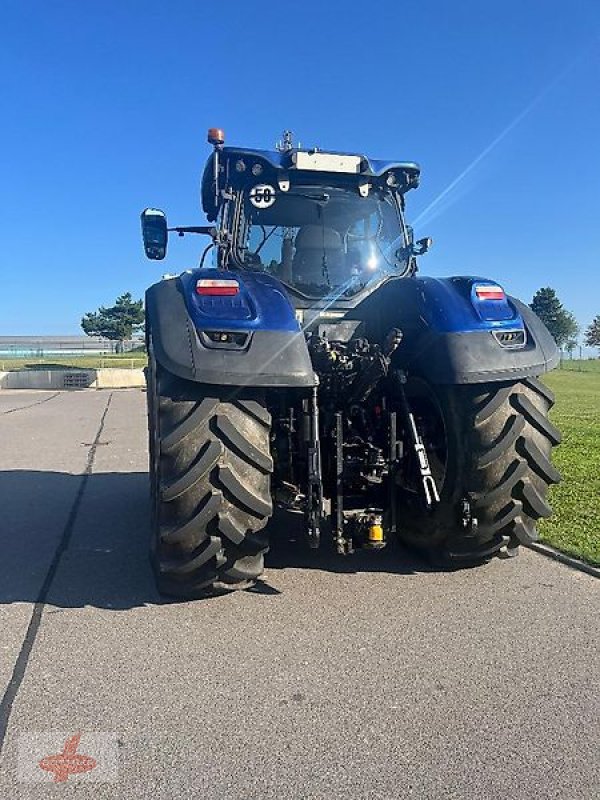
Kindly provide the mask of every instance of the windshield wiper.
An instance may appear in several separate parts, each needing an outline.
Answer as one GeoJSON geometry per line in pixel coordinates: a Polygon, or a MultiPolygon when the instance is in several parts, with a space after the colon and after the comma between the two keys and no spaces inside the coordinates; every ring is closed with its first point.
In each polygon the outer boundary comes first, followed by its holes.
{"type": "Polygon", "coordinates": [[[324,204],[328,203],[330,199],[330,195],[326,193],[320,194],[307,194],[296,192],[292,190],[288,193],[295,197],[299,197],[303,199],[307,199],[316,202],[324,204]]]}
{"type": "Polygon", "coordinates": [[[267,235],[265,228],[261,226],[263,233],[264,238],[255,251],[254,255],[258,255],[265,244],[280,226],[274,226],[267,235]]]}

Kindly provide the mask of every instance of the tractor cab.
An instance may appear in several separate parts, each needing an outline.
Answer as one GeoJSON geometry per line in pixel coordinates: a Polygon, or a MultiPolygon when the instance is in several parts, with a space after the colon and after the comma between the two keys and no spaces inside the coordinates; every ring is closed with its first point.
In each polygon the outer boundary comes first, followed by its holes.
{"type": "Polygon", "coordinates": [[[264,272],[280,280],[297,300],[348,299],[392,276],[408,276],[416,270],[414,255],[424,247],[415,250],[410,229],[404,219],[404,192],[418,185],[419,167],[415,163],[372,161],[361,155],[305,150],[293,147],[290,133],[284,134],[283,143],[274,151],[224,147],[222,131],[213,131],[209,138],[215,148],[206,166],[202,182],[202,204],[209,220],[217,223],[220,239],[228,245],[222,251],[218,266],[264,272]]]}

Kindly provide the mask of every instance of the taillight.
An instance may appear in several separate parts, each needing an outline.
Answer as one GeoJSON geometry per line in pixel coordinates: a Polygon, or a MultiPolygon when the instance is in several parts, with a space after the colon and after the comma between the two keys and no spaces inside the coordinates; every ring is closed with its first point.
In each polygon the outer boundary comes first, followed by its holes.
{"type": "Polygon", "coordinates": [[[476,297],[480,300],[505,300],[506,296],[504,290],[499,285],[475,285],[475,291],[476,297]]]}
{"type": "Polygon", "coordinates": [[[237,280],[233,279],[199,279],[196,284],[196,293],[200,295],[225,296],[235,295],[239,293],[239,284],[237,280]]]}

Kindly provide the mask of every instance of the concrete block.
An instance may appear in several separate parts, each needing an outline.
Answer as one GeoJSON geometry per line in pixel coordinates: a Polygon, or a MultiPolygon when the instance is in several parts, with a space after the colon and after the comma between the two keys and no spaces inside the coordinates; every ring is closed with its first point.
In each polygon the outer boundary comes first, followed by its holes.
{"type": "Polygon", "coordinates": [[[5,372],[0,372],[0,389],[30,389],[53,390],[93,388],[140,388],[146,386],[144,371],[139,369],[105,368],[107,369],[71,370],[67,369],[39,370],[21,370],[5,372]]]}
{"type": "Polygon", "coordinates": [[[146,383],[145,376],[143,369],[104,368],[96,370],[96,380],[94,384],[96,388],[136,388],[145,387],[146,383]]]}

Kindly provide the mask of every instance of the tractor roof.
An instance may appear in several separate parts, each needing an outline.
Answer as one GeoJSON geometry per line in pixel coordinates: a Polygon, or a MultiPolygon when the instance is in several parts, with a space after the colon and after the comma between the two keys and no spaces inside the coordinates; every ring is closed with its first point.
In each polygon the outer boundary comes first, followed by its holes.
{"type": "MultiPolygon", "coordinates": [[[[358,159],[360,163],[359,168],[353,171],[365,176],[379,177],[389,171],[396,169],[401,169],[416,177],[420,174],[420,166],[414,162],[382,160],[370,159],[364,155],[320,150],[315,148],[310,150],[294,149],[285,151],[242,148],[225,146],[222,151],[227,158],[235,157],[252,159],[253,157],[267,162],[269,166],[277,170],[302,169],[296,163],[298,154],[305,154],[309,156],[338,156],[342,158],[358,159]]],[[[326,172],[331,170],[323,169],[321,171],[326,172]]],[[[330,171],[345,171],[336,169],[330,171]]]]}
{"type": "Polygon", "coordinates": [[[218,153],[219,162],[227,164],[229,179],[246,183],[249,179],[258,182],[267,179],[268,174],[279,173],[282,182],[298,172],[304,176],[311,175],[335,175],[339,183],[356,180],[357,184],[366,183],[373,179],[383,182],[403,193],[419,185],[420,166],[413,162],[375,160],[359,154],[328,152],[316,149],[306,150],[295,148],[280,150],[267,150],[232,147],[221,147],[210,156],[205,167],[201,186],[202,205],[209,221],[216,220],[221,202],[215,192],[214,177],[214,160],[218,153]]]}

